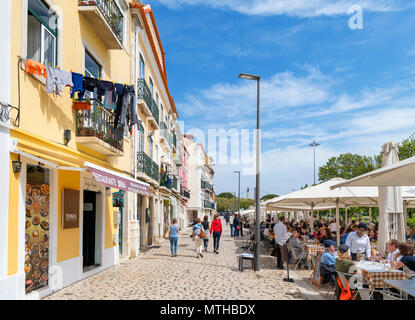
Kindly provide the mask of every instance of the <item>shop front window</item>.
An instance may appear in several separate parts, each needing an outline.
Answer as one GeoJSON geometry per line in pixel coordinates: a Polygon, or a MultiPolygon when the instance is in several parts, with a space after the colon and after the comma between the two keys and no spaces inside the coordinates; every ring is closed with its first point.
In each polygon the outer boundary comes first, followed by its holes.
{"type": "Polygon", "coordinates": [[[44,287],[48,286],[49,270],[49,203],[50,199],[49,170],[40,166],[28,165],[27,170],[26,199],[25,244],[25,263],[24,267],[25,275],[25,285],[26,293],[44,287]]]}

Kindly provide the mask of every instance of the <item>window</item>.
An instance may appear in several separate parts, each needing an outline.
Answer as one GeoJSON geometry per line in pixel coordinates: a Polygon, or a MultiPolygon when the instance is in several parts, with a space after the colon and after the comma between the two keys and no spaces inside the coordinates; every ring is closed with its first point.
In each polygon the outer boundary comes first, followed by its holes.
{"type": "Polygon", "coordinates": [[[156,104],[158,107],[159,103],[159,96],[157,92],[156,94],[156,104]]]}
{"type": "Polygon", "coordinates": [[[149,87],[152,97],[153,95],[153,86],[154,88],[153,82],[150,76],[149,81],[149,85],[150,89],[149,87]]]}
{"type": "Polygon", "coordinates": [[[85,74],[87,77],[100,78],[101,78],[101,67],[91,55],[87,52],[89,51],[85,51],[85,74]]]}
{"type": "Polygon", "coordinates": [[[41,0],[28,0],[28,23],[27,46],[27,56],[31,59],[42,63],[47,66],[56,66],[57,46],[57,17],[49,11],[49,7],[41,0]]]}
{"type": "Polygon", "coordinates": [[[150,154],[148,154],[151,159],[153,159],[153,141],[151,137],[149,137],[148,142],[149,140],[148,153],[150,154]]]}
{"type": "Polygon", "coordinates": [[[141,124],[139,124],[138,129],[138,152],[143,152],[144,150],[144,129],[141,124]]]}
{"type": "Polygon", "coordinates": [[[156,145],[155,149],[156,151],[155,156],[155,160],[157,163],[159,156],[159,150],[158,145],[156,145]]]}
{"type": "Polygon", "coordinates": [[[141,79],[145,79],[145,63],[143,58],[141,54],[140,53],[139,69],[139,78],[141,79]]]}
{"type": "Polygon", "coordinates": [[[163,116],[163,109],[164,111],[163,106],[164,105],[160,104],[161,108],[160,107],[161,111],[161,121],[165,121],[163,119],[164,114],[163,116]]]}

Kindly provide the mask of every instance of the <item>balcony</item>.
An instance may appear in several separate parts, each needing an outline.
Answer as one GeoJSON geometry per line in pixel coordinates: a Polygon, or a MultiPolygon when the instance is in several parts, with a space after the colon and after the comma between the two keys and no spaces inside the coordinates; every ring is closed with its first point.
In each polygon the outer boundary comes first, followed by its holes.
{"type": "Polygon", "coordinates": [[[175,150],[177,147],[177,139],[175,131],[173,134],[173,146],[175,150]]]}
{"type": "Polygon", "coordinates": [[[108,156],[123,156],[123,127],[114,128],[115,114],[102,106],[102,105],[97,99],[91,99],[92,104],[90,110],[76,110],[76,143],[81,144],[95,151],[108,156]]]}
{"type": "Polygon", "coordinates": [[[137,155],[137,169],[140,173],[144,173],[148,178],[158,183],[159,179],[159,168],[157,164],[144,152],[138,152],[137,155]]]}
{"type": "Polygon", "coordinates": [[[173,176],[172,183],[172,189],[177,191],[178,189],[179,191],[178,186],[178,181],[177,176],[173,176]]]}
{"type": "Polygon", "coordinates": [[[170,190],[172,189],[172,177],[166,173],[164,172],[160,172],[160,187],[162,187],[166,188],[170,190]]]}
{"type": "Polygon", "coordinates": [[[141,78],[138,81],[138,87],[137,100],[138,104],[142,106],[143,111],[147,117],[147,118],[155,128],[159,128],[159,109],[153,98],[153,97],[145,79],[141,78]]]}
{"type": "Polygon", "coordinates": [[[204,200],[204,208],[206,208],[214,210],[215,208],[215,203],[213,202],[207,201],[209,200],[204,200]]]}
{"type": "Polygon", "coordinates": [[[78,10],[81,15],[84,16],[95,32],[100,37],[107,49],[122,49],[124,22],[124,18],[119,8],[114,0],[78,0],[78,10]]]}
{"type": "Polygon", "coordinates": [[[174,153],[174,162],[176,165],[177,166],[183,166],[183,155],[181,151],[180,150],[180,149],[174,153]]]}
{"type": "Polygon", "coordinates": [[[186,198],[189,199],[190,199],[190,191],[188,189],[184,188],[182,188],[181,191],[181,195],[186,198]]]}
{"type": "Polygon", "coordinates": [[[201,188],[204,189],[208,190],[213,193],[213,185],[212,185],[206,181],[203,181],[202,179],[201,184],[201,188]]]}
{"type": "Polygon", "coordinates": [[[161,122],[160,125],[161,134],[160,135],[160,140],[161,142],[166,144],[166,146],[171,147],[173,140],[172,142],[172,137],[169,132],[169,131],[165,122],[161,122]]]}

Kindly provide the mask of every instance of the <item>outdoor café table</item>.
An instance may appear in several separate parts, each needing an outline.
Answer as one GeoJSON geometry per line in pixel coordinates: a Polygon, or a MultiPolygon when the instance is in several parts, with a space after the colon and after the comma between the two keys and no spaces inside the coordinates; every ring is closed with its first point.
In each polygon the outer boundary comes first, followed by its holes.
{"type": "Polygon", "coordinates": [[[325,249],[325,247],[321,245],[313,244],[311,245],[305,244],[305,248],[308,255],[317,255],[318,252],[320,252],[324,253],[325,249]]]}
{"type": "Polygon", "coordinates": [[[384,280],[384,283],[401,291],[405,293],[415,297],[415,280],[384,280]]]}
{"type": "Polygon", "coordinates": [[[363,277],[370,286],[370,289],[387,287],[386,288],[392,287],[388,284],[384,283],[384,280],[407,280],[407,275],[405,272],[398,270],[391,270],[385,267],[381,268],[380,263],[368,261],[360,261],[357,263],[357,267],[362,270],[363,277]]]}

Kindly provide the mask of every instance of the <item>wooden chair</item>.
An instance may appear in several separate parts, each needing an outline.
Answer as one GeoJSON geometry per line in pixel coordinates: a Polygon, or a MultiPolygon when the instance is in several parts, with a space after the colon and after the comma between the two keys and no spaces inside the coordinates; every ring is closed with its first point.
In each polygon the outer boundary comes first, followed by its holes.
{"type": "Polygon", "coordinates": [[[256,245],[255,242],[250,252],[241,253],[239,256],[239,271],[243,272],[244,266],[244,260],[248,260],[251,261],[252,268],[255,272],[255,264],[254,266],[255,257],[256,245]]]}

